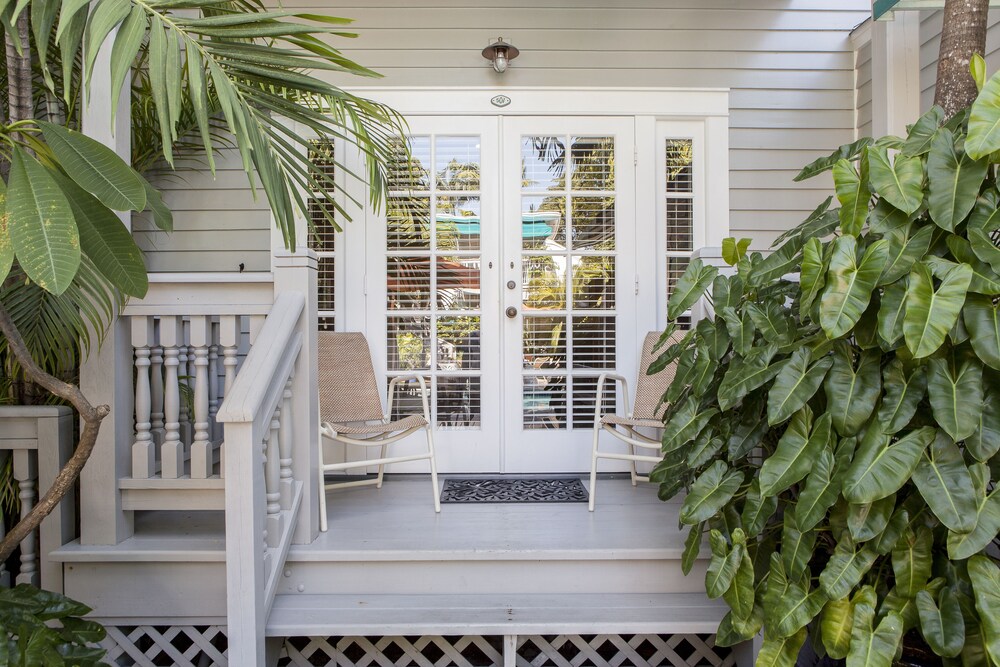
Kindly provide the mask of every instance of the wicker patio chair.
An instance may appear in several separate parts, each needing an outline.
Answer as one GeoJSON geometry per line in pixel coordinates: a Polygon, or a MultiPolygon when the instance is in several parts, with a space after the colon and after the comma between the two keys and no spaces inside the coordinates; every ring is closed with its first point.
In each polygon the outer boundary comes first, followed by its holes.
{"type": "MultiPolygon", "coordinates": [[[[593,512],[595,503],[597,466],[600,458],[630,461],[631,485],[636,486],[639,481],[649,481],[648,476],[638,475],[636,462],[657,463],[662,459],[653,453],[636,453],[636,447],[658,451],[661,446],[660,439],[650,437],[638,431],[639,428],[661,429],[663,425],[661,421],[664,405],[657,409],[661,398],[673,380],[676,368],[676,362],[669,365],[654,375],[647,375],[647,370],[658,355],[653,352],[654,346],[661,336],[661,332],[650,332],[645,336],[636,388],[635,401],[631,411],[625,415],[604,412],[602,402],[605,383],[609,381],[621,382],[624,406],[629,406],[629,389],[627,379],[616,373],[604,373],[598,378],[593,433],[593,448],[590,481],[589,510],[593,512]],[[606,431],[628,445],[627,453],[599,451],[600,433],[606,431]]],[[[686,332],[681,331],[672,336],[673,343],[679,341],[686,332]]]]}
{"type": "Polygon", "coordinates": [[[321,530],[327,531],[326,489],[374,484],[379,489],[382,485],[385,464],[429,459],[435,511],[440,512],[440,503],[427,387],[425,379],[418,375],[392,377],[388,389],[388,413],[383,412],[381,399],[367,341],[362,333],[319,332],[318,339],[320,407],[322,423],[319,447],[320,514],[321,530]],[[377,459],[334,463],[324,462],[323,438],[354,447],[377,447],[381,450],[377,459]],[[394,398],[398,384],[404,381],[416,381],[420,388],[423,414],[392,419],[394,398]],[[418,430],[425,430],[428,450],[417,454],[387,457],[387,447],[418,430]],[[376,478],[357,481],[327,484],[324,473],[373,466],[379,466],[376,478]]]}

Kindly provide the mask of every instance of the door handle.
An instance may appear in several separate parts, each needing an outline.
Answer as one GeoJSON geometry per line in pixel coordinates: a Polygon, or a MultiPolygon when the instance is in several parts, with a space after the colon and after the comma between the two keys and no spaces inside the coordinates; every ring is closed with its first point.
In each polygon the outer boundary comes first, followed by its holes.
{"type": "Polygon", "coordinates": [[[505,313],[508,318],[515,318],[518,312],[516,308],[512,306],[506,308],[505,313]]]}

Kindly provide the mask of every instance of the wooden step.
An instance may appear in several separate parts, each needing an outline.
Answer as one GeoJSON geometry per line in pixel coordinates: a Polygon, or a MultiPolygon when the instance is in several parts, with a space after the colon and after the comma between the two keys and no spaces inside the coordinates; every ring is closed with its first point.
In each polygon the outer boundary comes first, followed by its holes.
{"type": "Polygon", "coordinates": [[[558,634],[629,634],[714,633],[728,608],[724,603],[707,599],[703,593],[670,593],[666,594],[585,594],[403,595],[289,594],[276,596],[266,628],[266,634],[273,637],[304,636],[467,635],[558,634]]]}

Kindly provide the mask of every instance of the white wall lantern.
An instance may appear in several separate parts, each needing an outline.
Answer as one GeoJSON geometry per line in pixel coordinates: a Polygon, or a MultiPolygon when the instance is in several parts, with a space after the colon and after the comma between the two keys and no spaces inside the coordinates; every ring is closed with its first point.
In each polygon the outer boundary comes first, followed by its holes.
{"type": "Polygon", "coordinates": [[[491,44],[482,51],[483,57],[491,61],[493,68],[497,73],[501,73],[505,72],[508,66],[509,62],[519,55],[519,50],[511,44],[504,42],[502,37],[498,37],[497,41],[491,44]]]}

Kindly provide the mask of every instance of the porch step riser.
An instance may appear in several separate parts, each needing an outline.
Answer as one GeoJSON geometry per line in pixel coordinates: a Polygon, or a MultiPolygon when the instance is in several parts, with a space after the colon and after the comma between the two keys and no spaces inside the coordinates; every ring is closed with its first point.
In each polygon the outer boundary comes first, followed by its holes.
{"type": "Polygon", "coordinates": [[[278,593],[341,594],[435,594],[550,593],[559,594],[582,593],[674,593],[703,591],[706,561],[697,562],[688,577],[682,573],[679,560],[526,560],[449,561],[324,562],[286,562],[284,574],[278,585],[278,593]]]}

